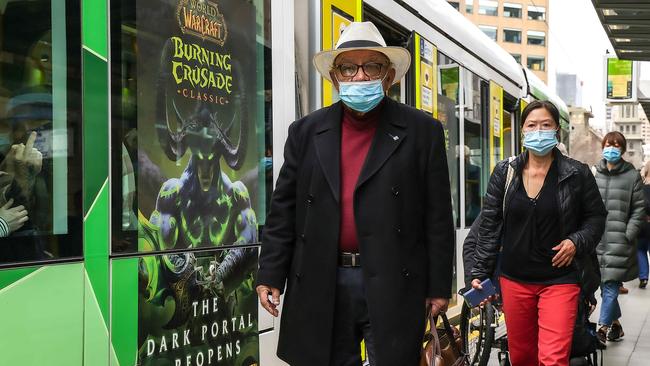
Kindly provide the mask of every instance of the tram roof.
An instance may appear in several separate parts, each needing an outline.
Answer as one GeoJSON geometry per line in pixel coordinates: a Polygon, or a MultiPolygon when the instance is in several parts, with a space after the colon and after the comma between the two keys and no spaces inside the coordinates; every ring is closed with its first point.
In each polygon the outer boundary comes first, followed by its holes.
{"type": "Polygon", "coordinates": [[[419,12],[424,17],[436,26],[441,32],[445,33],[463,48],[469,51],[488,65],[504,74],[510,79],[521,87],[525,86],[525,79],[520,66],[512,56],[486,35],[473,23],[467,19],[460,13],[444,0],[405,0],[404,2],[419,12]]]}
{"type": "Polygon", "coordinates": [[[523,67],[527,82],[527,94],[539,100],[547,100],[552,102],[559,110],[561,118],[568,122],[570,120],[568,108],[564,101],[547,86],[543,81],[527,68],[523,67]]]}

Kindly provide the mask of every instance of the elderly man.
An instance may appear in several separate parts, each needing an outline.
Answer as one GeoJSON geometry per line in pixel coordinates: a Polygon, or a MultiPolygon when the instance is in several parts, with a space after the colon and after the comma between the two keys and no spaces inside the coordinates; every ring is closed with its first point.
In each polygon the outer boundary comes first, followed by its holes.
{"type": "Polygon", "coordinates": [[[333,83],[342,101],[315,112],[291,124],[285,148],[285,161],[278,178],[263,236],[257,290],[262,306],[274,316],[279,314],[280,295],[286,286],[277,355],[294,366],[361,365],[359,341],[364,340],[371,366],[417,365],[419,358],[428,305],[434,314],[446,310],[451,291],[454,236],[444,135],[441,124],[423,113],[385,97],[387,89],[405,74],[410,64],[409,52],[401,47],[388,47],[373,23],[351,23],[343,33],[334,50],[318,53],[313,62],[322,75],[333,83]]]}

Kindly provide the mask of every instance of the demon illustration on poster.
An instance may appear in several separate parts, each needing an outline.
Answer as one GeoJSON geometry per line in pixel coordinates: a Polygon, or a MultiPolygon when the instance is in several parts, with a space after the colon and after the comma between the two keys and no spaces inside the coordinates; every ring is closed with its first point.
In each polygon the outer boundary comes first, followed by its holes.
{"type": "Polygon", "coordinates": [[[138,252],[175,251],[171,254],[143,257],[140,261],[139,322],[139,362],[144,365],[228,365],[257,364],[257,310],[252,284],[258,250],[249,246],[258,243],[257,208],[264,198],[257,195],[258,160],[257,131],[258,78],[256,68],[256,16],[254,3],[238,0],[140,0],[137,5],[138,101],[138,158],[139,174],[137,182],[138,228],[138,252]],[[177,251],[195,248],[215,248],[208,257],[199,257],[198,253],[177,251]]]}

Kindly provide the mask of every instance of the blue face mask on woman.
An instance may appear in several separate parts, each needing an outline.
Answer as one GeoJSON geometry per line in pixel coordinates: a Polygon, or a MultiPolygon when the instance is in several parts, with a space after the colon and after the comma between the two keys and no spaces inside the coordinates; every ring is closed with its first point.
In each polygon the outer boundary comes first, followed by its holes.
{"type": "Polygon", "coordinates": [[[608,146],[603,149],[603,157],[606,161],[610,163],[614,163],[618,162],[621,158],[621,149],[617,147],[612,146],[608,146]]]}
{"type": "Polygon", "coordinates": [[[380,103],[384,96],[383,83],[384,78],[376,80],[357,82],[339,82],[339,95],[344,104],[350,108],[358,112],[365,113],[375,108],[380,103]]]}
{"type": "Polygon", "coordinates": [[[524,133],[524,139],[523,143],[524,147],[532,153],[537,156],[544,156],[548,154],[558,143],[557,136],[557,130],[537,130],[524,133]]]}

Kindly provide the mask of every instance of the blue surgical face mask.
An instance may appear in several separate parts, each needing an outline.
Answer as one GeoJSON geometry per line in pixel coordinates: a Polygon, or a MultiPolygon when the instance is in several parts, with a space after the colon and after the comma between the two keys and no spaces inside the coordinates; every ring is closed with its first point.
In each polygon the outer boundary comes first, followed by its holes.
{"type": "Polygon", "coordinates": [[[524,139],[523,143],[524,147],[532,153],[537,156],[544,156],[548,154],[558,143],[557,136],[557,130],[537,130],[524,133],[524,139]]]}
{"type": "Polygon", "coordinates": [[[621,149],[613,146],[608,146],[603,149],[603,154],[602,152],[603,157],[606,161],[610,163],[614,163],[618,162],[621,158],[621,149]]]}
{"type": "Polygon", "coordinates": [[[357,82],[339,82],[339,95],[342,101],[350,108],[358,112],[365,113],[375,108],[380,103],[384,96],[383,83],[384,78],[376,80],[357,82]]]}

